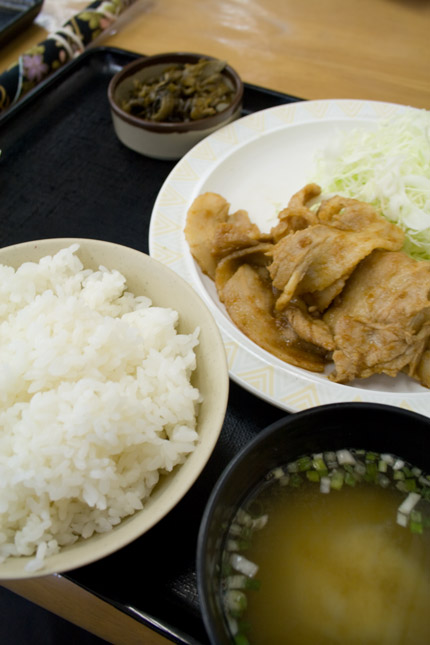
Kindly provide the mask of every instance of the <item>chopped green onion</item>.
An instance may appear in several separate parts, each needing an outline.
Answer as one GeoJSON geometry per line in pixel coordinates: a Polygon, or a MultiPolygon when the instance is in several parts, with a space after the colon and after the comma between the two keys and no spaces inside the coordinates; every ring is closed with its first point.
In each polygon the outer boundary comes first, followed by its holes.
{"type": "Polygon", "coordinates": [[[297,467],[299,472],[307,471],[308,470],[312,468],[312,459],[308,456],[304,456],[297,460],[297,467]]]}
{"type": "Polygon", "coordinates": [[[243,556],[236,553],[231,555],[230,562],[233,568],[237,571],[251,578],[255,576],[258,570],[258,566],[243,556]]]}
{"type": "Polygon", "coordinates": [[[346,484],[352,487],[356,486],[357,480],[352,473],[348,472],[346,472],[344,480],[346,484]]]}
{"type": "Polygon", "coordinates": [[[336,453],[334,452],[329,451],[329,452],[324,453],[324,458],[328,468],[333,468],[337,466],[338,464],[336,456],[336,453]]]}
{"type": "Polygon", "coordinates": [[[410,529],[412,533],[418,534],[422,534],[424,529],[424,523],[422,514],[420,511],[413,509],[410,515],[410,529]]]}
{"type": "Polygon", "coordinates": [[[237,547],[237,542],[234,540],[227,540],[226,543],[225,547],[226,551],[235,551],[239,550],[237,547]]]}
{"type": "Polygon", "coordinates": [[[384,453],[380,455],[381,459],[381,460],[385,462],[387,465],[391,466],[394,464],[395,460],[394,456],[390,454],[384,453]]]}
{"type": "Polygon", "coordinates": [[[411,512],[410,516],[412,521],[423,523],[422,522],[423,517],[421,511],[414,509],[411,512]]]}
{"type": "Polygon", "coordinates": [[[334,471],[330,479],[330,486],[332,489],[339,490],[343,487],[344,480],[344,476],[343,472],[339,470],[340,471],[334,471]]]}
{"type": "Polygon", "coordinates": [[[226,617],[228,625],[229,630],[232,636],[234,637],[239,634],[238,633],[238,624],[236,619],[227,611],[226,612],[226,617]]]}
{"type": "Polygon", "coordinates": [[[237,574],[228,576],[224,580],[224,584],[227,589],[244,589],[246,586],[246,581],[249,579],[245,575],[241,574],[237,574]]]}
{"type": "Polygon", "coordinates": [[[366,466],[363,462],[359,461],[357,461],[354,468],[355,472],[360,475],[363,476],[366,474],[366,466]]]}
{"type": "Polygon", "coordinates": [[[326,494],[330,492],[331,486],[330,478],[328,477],[322,477],[320,481],[320,492],[326,494]]]}
{"type": "Polygon", "coordinates": [[[421,495],[415,492],[410,492],[407,497],[402,503],[397,511],[406,515],[409,515],[416,505],[421,498],[421,495]]]}
{"type": "Polygon", "coordinates": [[[430,480],[429,476],[421,476],[419,477],[419,481],[422,485],[426,486],[429,486],[430,488],[430,480]]]}
{"type": "Polygon", "coordinates": [[[236,523],[232,523],[229,528],[229,534],[233,536],[240,536],[242,533],[243,527],[236,523]]]}
{"type": "Polygon", "coordinates": [[[284,476],[280,478],[279,479],[279,483],[281,486],[285,486],[289,484],[290,480],[290,475],[286,474],[284,474],[284,476]]]}
{"type": "Polygon", "coordinates": [[[396,482],[396,488],[401,492],[406,493],[407,491],[406,489],[404,480],[400,480],[396,482]]]}
{"type": "Polygon", "coordinates": [[[243,633],[245,633],[244,634],[250,630],[250,623],[242,618],[238,621],[238,632],[243,633]]]}
{"type": "Polygon", "coordinates": [[[408,522],[408,518],[407,515],[404,514],[399,511],[397,513],[397,524],[398,524],[403,527],[407,527],[408,522]]]}
{"type": "Polygon", "coordinates": [[[300,487],[300,486],[303,482],[302,477],[297,473],[292,473],[290,479],[290,485],[296,488],[300,487]]]}
{"type": "Polygon", "coordinates": [[[259,517],[254,519],[252,523],[252,528],[258,530],[262,529],[267,523],[268,519],[268,514],[263,514],[265,515],[260,515],[259,517]]]}
{"type": "Polygon", "coordinates": [[[376,479],[378,472],[378,466],[376,462],[375,461],[371,461],[367,463],[366,472],[364,476],[365,481],[370,482],[374,482],[376,479]]]}
{"type": "Polygon", "coordinates": [[[322,471],[327,472],[327,467],[322,455],[323,454],[317,454],[319,455],[314,455],[313,460],[313,465],[316,471],[322,471]]]}
{"type": "Polygon", "coordinates": [[[373,462],[377,460],[378,459],[378,455],[376,453],[372,452],[367,452],[366,455],[366,459],[365,457],[366,462],[373,462]]]}
{"type": "Polygon", "coordinates": [[[262,515],[258,517],[254,518],[248,513],[240,508],[236,515],[236,522],[246,527],[253,529],[258,529],[264,527],[267,521],[268,517],[267,515],[262,515]]]}
{"type": "Polygon", "coordinates": [[[412,492],[417,490],[416,480],[411,478],[409,478],[404,481],[405,486],[405,490],[409,492],[412,492]]]}
{"type": "Polygon", "coordinates": [[[320,475],[318,471],[314,470],[310,470],[306,472],[306,475],[308,480],[316,483],[317,482],[320,480],[320,475]]]}
{"type": "Polygon", "coordinates": [[[241,509],[239,509],[236,515],[236,520],[239,524],[247,526],[249,526],[252,520],[252,518],[245,510],[241,509]]]}
{"type": "Polygon", "coordinates": [[[422,523],[414,522],[411,519],[410,524],[410,529],[412,533],[417,534],[422,534],[423,532],[423,527],[422,523]]]}
{"type": "Polygon", "coordinates": [[[388,464],[385,460],[381,459],[380,459],[378,463],[378,468],[379,472],[384,473],[386,473],[388,469],[388,464]]]}
{"type": "Polygon", "coordinates": [[[261,581],[251,578],[249,578],[243,574],[235,574],[226,577],[223,582],[223,586],[227,589],[245,590],[259,590],[261,585],[261,581]]]}
{"type": "Polygon", "coordinates": [[[227,540],[225,548],[226,548],[226,550],[231,552],[238,551],[243,551],[247,549],[250,545],[249,541],[245,540],[227,540]]]}
{"type": "Polygon", "coordinates": [[[298,472],[298,465],[296,461],[292,462],[290,462],[287,466],[287,471],[290,473],[294,473],[298,472]]]}
{"type": "Polygon", "coordinates": [[[241,615],[245,611],[247,607],[247,599],[246,595],[242,591],[235,589],[229,589],[225,594],[224,599],[225,605],[228,611],[232,616],[237,617],[241,615]]]}
{"type": "Polygon", "coordinates": [[[349,450],[343,449],[345,450],[338,450],[336,454],[337,460],[340,465],[351,464],[349,465],[355,464],[355,459],[351,452],[349,450]]]}
{"type": "Polygon", "coordinates": [[[251,578],[247,578],[246,585],[245,589],[254,590],[258,591],[260,589],[261,585],[261,584],[260,580],[253,579],[251,578]]]}
{"type": "Polygon", "coordinates": [[[280,479],[285,476],[285,472],[283,468],[282,467],[278,467],[273,470],[271,474],[275,479],[280,479]]]}
{"type": "Polygon", "coordinates": [[[377,480],[379,485],[384,488],[387,488],[390,484],[390,478],[385,475],[381,473],[378,476],[377,480]]]}

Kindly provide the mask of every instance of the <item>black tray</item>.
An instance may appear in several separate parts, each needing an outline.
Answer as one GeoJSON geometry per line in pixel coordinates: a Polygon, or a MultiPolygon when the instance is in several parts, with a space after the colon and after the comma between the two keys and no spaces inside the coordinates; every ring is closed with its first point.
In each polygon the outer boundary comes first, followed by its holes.
{"type": "Polygon", "coordinates": [[[40,12],[43,4],[43,0],[23,0],[20,2],[3,2],[0,0],[0,45],[3,46],[25,29],[29,27],[40,12]]]}
{"type": "MultiPolygon", "coordinates": [[[[143,157],[123,146],[114,134],[107,97],[107,86],[114,73],[138,55],[114,48],[97,48],[89,50],[58,72],[0,118],[0,245],[4,246],[29,240],[53,237],[82,237],[104,239],[148,252],[148,228],[154,200],[175,162],[158,161],[143,157]]],[[[93,564],[67,573],[65,577],[178,643],[203,644],[208,642],[200,614],[196,583],[195,561],[196,543],[200,520],[211,489],[229,460],[261,429],[285,415],[283,411],[257,398],[232,382],[228,408],[219,442],[207,466],[191,490],[167,517],[142,537],[120,551],[93,564]]],[[[246,84],[244,99],[244,114],[300,99],[246,84]]]]}

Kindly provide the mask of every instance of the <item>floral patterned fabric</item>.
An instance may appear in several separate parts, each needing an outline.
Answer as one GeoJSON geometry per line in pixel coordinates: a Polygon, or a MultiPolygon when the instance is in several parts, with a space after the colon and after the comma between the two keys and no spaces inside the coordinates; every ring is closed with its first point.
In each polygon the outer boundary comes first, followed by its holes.
{"type": "Polygon", "coordinates": [[[11,106],[53,72],[83,51],[87,45],[91,42],[113,23],[123,10],[134,2],[134,0],[96,0],[77,15],[65,23],[62,28],[52,34],[44,41],[23,54],[15,64],[0,75],[0,113],[11,106]]]}

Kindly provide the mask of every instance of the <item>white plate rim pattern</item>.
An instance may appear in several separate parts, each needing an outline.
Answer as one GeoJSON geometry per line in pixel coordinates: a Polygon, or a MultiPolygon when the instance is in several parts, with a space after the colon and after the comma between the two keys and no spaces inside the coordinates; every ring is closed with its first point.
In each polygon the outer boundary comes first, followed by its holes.
{"type": "Polygon", "coordinates": [[[254,344],[228,320],[203,284],[204,278],[190,254],[184,233],[187,210],[203,184],[215,169],[243,146],[251,144],[268,135],[301,125],[340,120],[353,123],[359,119],[371,122],[392,116],[405,110],[407,106],[375,101],[351,99],[324,99],[326,100],[299,101],[262,110],[243,117],[217,131],[196,145],[176,164],[161,187],[152,210],[149,234],[149,251],[151,256],[175,271],[194,287],[211,310],[220,329],[227,356],[230,376],[237,383],[258,397],[288,412],[296,412],[323,404],[359,401],[386,404],[404,408],[430,417],[430,394],[423,387],[421,391],[388,391],[336,384],[321,376],[283,363],[254,344]]]}

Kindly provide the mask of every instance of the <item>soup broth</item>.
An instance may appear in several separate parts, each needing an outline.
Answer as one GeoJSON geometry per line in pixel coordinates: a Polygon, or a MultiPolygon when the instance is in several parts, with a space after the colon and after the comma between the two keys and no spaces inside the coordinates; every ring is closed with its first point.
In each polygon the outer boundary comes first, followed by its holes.
{"type": "Polygon", "coordinates": [[[420,475],[425,495],[419,494],[419,477],[409,477],[415,484],[405,484],[405,479],[394,479],[395,471],[381,479],[379,467],[372,478],[365,473],[346,484],[344,469],[342,483],[327,488],[326,483],[340,470],[337,465],[331,472],[331,478],[324,474],[316,478],[314,468],[301,473],[298,468],[279,470],[251,499],[242,515],[242,526],[248,525],[248,545],[242,541],[241,562],[237,562],[237,554],[230,554],[240,543],[230,535],[227,543],[228,563],[253,583],[235,593],[234,573],[226,577],[225,596],[230,609],[229,622],[234,625],[236,642],[256,645],[301,644],[406,644],[430,644],[430,529],[427,525],[430,502],[426,500],[427,479],[420,475]],[[259,517],[259,522],[249,518],[259,517]]]}

